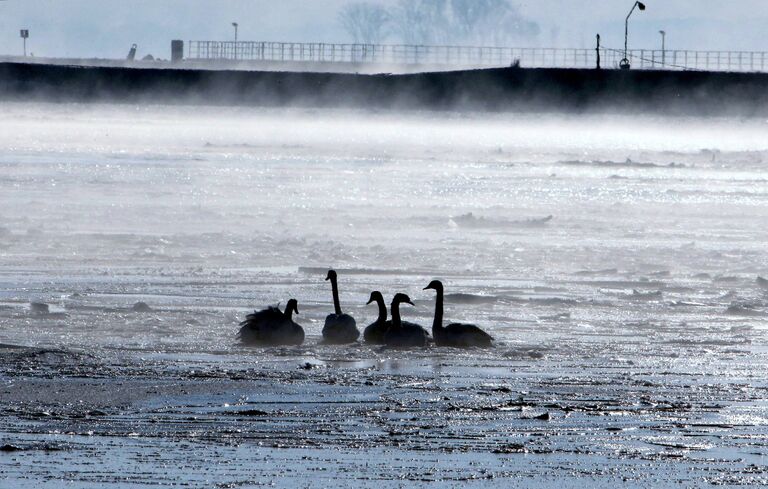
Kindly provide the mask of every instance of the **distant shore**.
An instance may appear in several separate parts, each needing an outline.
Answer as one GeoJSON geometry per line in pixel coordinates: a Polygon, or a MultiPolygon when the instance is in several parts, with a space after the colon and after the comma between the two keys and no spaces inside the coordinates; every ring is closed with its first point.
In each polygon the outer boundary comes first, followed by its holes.
{"type": "Polygon", "coordinates": [[[259,106],[349,107],[354,108],[501,111],[568,111],[657,112],[666,114],[762,116],[768,112],[768,74],[678,71],[498,68],[430,73],[365,75],[361,74],[272,71],[244,71],[185,69],[183,63],[177,68],[141,68],[0,62],[0,100],[16,100],[74,102],[163,103],[259,106]]]}

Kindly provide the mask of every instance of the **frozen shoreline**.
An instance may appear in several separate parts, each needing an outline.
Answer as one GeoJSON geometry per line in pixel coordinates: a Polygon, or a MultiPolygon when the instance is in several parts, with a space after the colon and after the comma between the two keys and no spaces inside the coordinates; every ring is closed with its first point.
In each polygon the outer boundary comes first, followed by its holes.
{"type": "MultiPolygon", "coordinates": [[[[263,351],[198,356],[98,351],[88,355],[36,350],[2,351],[3,414],[0,424],[1,441],[19,450],[1,454],[7,461],[2,477],[25,488],[23,474],[37,481],[66,479],[83,488],[93,484],[163,484],[181,477],[193,487],[254,483],[322,487],[332,481],[366,486],[437,483],[448,486],[468,482],[501,487],[516,483],[545,487],[582,485],[751,484],[766,482],[762,462],[768,453],[763,441],[764,393],[765,348],[712,346],[693,374],[664,359],[631,355],[632,348],[615,348],[620,358],[522,357],[511,360],[501,351],[478,355],[455,355],[451,352],[386,354],[359,348],[354,361],[333,360],[349,348],[302,348],[273,355],[263,351]],[[723,376],[721,369],[727,364],[729,369],[750,369],[749,374],[723,376]]],[[[685,358],[701,355],[701,346],[676,350],[685,358]]]]}

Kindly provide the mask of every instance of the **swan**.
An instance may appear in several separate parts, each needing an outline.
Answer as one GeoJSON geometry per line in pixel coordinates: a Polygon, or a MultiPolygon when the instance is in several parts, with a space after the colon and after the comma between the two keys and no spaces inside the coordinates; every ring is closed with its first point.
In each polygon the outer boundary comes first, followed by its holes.
{"type": "Polygon", "coordinates": [[[443,326],[443,309],[444,291],[443,284],[438,280],[433,280],[424,290],[434,289],[437,293],[435,311],[434,321],[432,329],[432,335],[437,346],[443,346],[464,348],[475,347],[488,347],[492,346],[493,338],[484,331],[475,325],[455,323],[450,324],[446,327],[443,326]]]}
{"type": "Polygon", "coordinates": [[[335,312],[326,317],[325,324],[322,332],[324,344],[344,344],[356,342],[360,334],[356,326],[356,320],[349,315],[342,313],[340,305],[337,281],[337,273],[333,270],[329,270],[326,279],[331,281],[335,312]]]}
{"type": "MultiPolygon", "coordinates": [[[[363,335],[366,343],[385,345],[384,336],[392,325],[392,321],[387,319],[388,314],[384,298],[380,291],[373,291],[366,305],[369,305],[374,302],[378,305],[379,313],[377,320],[365,328],[363,335]]],[[[419,325],[406,321],[402,321],[402,325],[407,328],[410,327],[420,327],[419,325]]]]}
{"type": "Polygon", "coordinates": [[[392,322],[391,326],[384,335],[384,342],[387,346],[400,348],[405,347],[423,347],[427,346],[429,335],[422,327],[412,323],[403,323],[401,319],[399,308],[401,303],[414,305],[407,295],[399,293],[394,296],[391,306],[392,318],[392,322]]]}
{"type": "Polygon", "coordinates": [[[384,336],[391,325],[391,321],[387,321],[387,308],[382,293],[379,291],[372,291],[370,297],[370,298],[366,305],[369,305],[374,302],[378,304],[379,314],[377,320],[365,328],[363,335],[366,343],[379,344],[384,344],[384,336]]]}
{"type": "Polygon", "coordinates": [[[284,312],[280,311],[279,307],[272,306],[248,315],[245,321],[241,322],[241,327],[238,336],[242,343],[248,345],[274,346],[285,345],[302,345],[305,335],[303,328],[292,320],[292,313],[298,314],[298,302],[294,299],[290,299],[287,304],[284,312]]]}

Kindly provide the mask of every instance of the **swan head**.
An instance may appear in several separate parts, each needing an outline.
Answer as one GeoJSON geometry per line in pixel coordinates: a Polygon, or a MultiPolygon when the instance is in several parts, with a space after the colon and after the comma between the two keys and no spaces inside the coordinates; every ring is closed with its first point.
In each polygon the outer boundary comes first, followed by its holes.
{"type": "Polygon", "coordinates": [[[408,295],[401,293],[399,293],[394,296],[392,303],[394,307],[395,304],[405,303],[414,306],[413,302],[411,300],[408,295]]]}
{"type": "Polygon", "coordinates": [[[296,299],[290,299],[286,305],[286,312],[293,312],[291,313],[299,314],[298,305],[298,303],[296,299]]]}
{"type": "Polygon", "coordinates": [[[325,279],[326,281],[329,280],[335,280],[337,279],[337,275],[336,271],[331,269],[332,270],[329,270],[325,279]]]}
{"type": "Polygon", "coordinates": [[[372,291],[370,297],[366,305],[370,305],[371,303],[375,302],[379,303],[384,301],[382,293],[379,291],[372,291]]]}
{"type": "Polygon", "coordinates": [[[434,280],[430,282],[428,286],[423,289],[423,290],[427,290],[432,289],[438,291],[442,291],[443,289],[443,283],[438,280],[434,280]]]}

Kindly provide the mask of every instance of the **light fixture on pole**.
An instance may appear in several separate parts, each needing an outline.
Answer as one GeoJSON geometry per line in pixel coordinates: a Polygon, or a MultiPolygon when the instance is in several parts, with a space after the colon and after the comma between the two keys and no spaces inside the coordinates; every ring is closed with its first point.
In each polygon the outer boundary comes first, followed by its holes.
{"type": "Polygon", "coordinates": [[[665,41],[666,33],[663,29],[658,32],[661,34],[662,38],[662,65],[665,66],[666,64],[666,50],[665,41]]]}
{"type": "Polygon", "coordinates": [[[630,11],[625,20],[625,41],[624,58],[620,62],[620,68],[626,70],[630,69],[631,65],[628,59],[628,22],[630,17],[636,8],[642,11],[644,11],[646,7],[645,4],[637,0],[633,5],[630,11]]]}
{"type": "Polygon", "coordinates": [[[600,46],[601,37],[598,33],[596,36],[596,69],[600,70],[601,68],[600,46]]]}
{"type": "Polygon", "coordinates": [[[238,34],[238,30],[239,24],[236,22],[232,22],[232,26],[234,27],[234,36],[233,55],[233,59],[237,60],[237,50],[238,34]]]}
{"type": "Polygon", "coordinates": [[[27,55],[26,43],[28,38],[29,38],[29,30],[27,29],[23,29],[21,30],[20,31],[20,36],[23,40],[23,54],[25,58],[27,55]]]}

